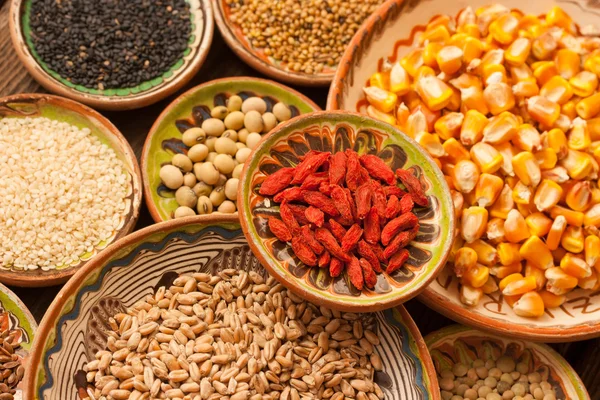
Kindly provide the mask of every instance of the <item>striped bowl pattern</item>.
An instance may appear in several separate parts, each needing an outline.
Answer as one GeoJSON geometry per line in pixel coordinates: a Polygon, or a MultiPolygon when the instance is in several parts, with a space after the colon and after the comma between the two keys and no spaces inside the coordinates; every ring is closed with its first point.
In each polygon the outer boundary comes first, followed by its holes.
{"type": "MultiPolygon", "coordinates": [[[[132,305],[161,286],[169,284],[179,274],[201,271],[213,273],[221,269],[230,268],[266,272],[252,253],[236,221],[222,217],[193,217],[155,225],[135,233],[112,246],[93,263],[89,264],[62,289],[43,321],[35,343],[30,367],[25,379],[25,399],[50,399],[77,400],[77,390],[85,391],[76,375],[95,352],[105,346],[109,317],[119,310],[132,305]]],[[[376,313],[364,314],[365,322],[377,331],[382,343],[379,350],[385,370],[376,374],[376,380],[385,392],[387,399],[440,399],[432,362],[423,340],[414,323],[403,307],[376,313]]]]}

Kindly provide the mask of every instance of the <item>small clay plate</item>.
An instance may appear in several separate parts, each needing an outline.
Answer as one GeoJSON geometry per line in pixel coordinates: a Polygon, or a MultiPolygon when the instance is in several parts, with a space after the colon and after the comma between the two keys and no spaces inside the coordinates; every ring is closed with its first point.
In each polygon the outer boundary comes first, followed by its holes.
{"type": "Polygon", "coordinates": [[[360,312],[380,310],[392,307],[410,299],[424,289],[443,267],[452,244],[454,228],[454,213],[449,190],[441,172],[430,157],[411,139],[390,125],[361,115],[343,112],[318,112],[298,117],[278,126],[262,140],[247,160],[241,177],[238,198],[239,211],[243,230],[254,253],[272,275],[288,288],[309,301],[339,310],[360,312]],[[299,157],[311,150],[338,152],[351,147],[360,154],[368,153],[379,155],[392,169],[407,168],[420,179],[430,200],[430,206],[426,208],[415,208],[415,213],[419,218],[421,225],[418,235],[407,248],[411,254],[406,266],[398,270],[391,275],[379,274],[374,290],[357,291],[351,284],[345,272],[335,279],[331,277],[327,268],[309,268],[299,261],[289,246],[277,240],[267,226],[268,216],[279,216],[279,207],[273,201],[258,194],[259,185],[271,174],[283,167],[294,166],[299,162],[299,157]]]}

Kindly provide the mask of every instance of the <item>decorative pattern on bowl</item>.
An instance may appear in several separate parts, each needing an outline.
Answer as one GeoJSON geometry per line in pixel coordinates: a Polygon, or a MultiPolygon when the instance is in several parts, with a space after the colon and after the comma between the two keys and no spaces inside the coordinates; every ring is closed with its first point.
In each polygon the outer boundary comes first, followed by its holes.
{"type": "Polygon", "coordinates": [[[547,345],[528,342],[489,334],[458,325],[453,325],[427,335],[425,339],[437,370],[439,371],[458,362],[471,362],[477,358],[485,360],[490,358],[496,359],[502,355],[506,355],[516,360],[527,364],[530,372],[538,372],[543,376],[548,376],[548,381],[555,389],[557,399],[586,400],[590,398],[583,383],[577,374],[563,357],[547,345]]]}
{"type": "MultiPolygon", "coordinates": [[[[236,221],[222,216],[194,217],[166,222],[139,231],[116,243],[89,264],[64,287],[42,321],[34,347],[31,367],[25,376],[26,400],[48,399],[77,400],[77,391],[85,395],[85,373],[79,372],[94,353],[105,346],[108,328],[108,318],[116,312],[132,305],[161,286],[167,285],[179,274],[200,271],[214,273],[222,269],[231,268],[266,272],[252,253],[236,221]]],[[[403,307],[380,313],[364,315],[382,340],[381,352],[384,369],[376,378],[385,392],[388,399],[427,399],[436,400],[440,398],[432,362],[417,328],[403,307]]]]}
{"type": "Polygon", "coordinates": [[[262,97],[267,103],[268,112],[277,101],[283,102],[291,107],[293,116],[319,110],[318,106],[308,98],[292,89],[272,81],[248,77],[238,77],[214,80],[203,84],[191,89],[174,100],[161,114],[152,127],[146,139],[141,159],[146,203],[155,222],[160,222],[172,219],[174,212],[178,205],[174,197],[174,191],[168,189],[162,185],[159,175],[160,168],[165,164],[170,163],[174,153],[187,153],[187,149],[181,140],[183,132],[191,127],[200,126],[205,118],[210,118],[210,108],[220,105],[224,105],[228,97],[236,93],[243,98],[254,96],[262,97]]]}
{"type": "Polygon", "coordinates": [[[240,210],[242,226],[256,255],[270,272],[291,290],[313,302],[344,310],[372,311],[387,308],[407,300],[424,288],[435,276],[446,260],[453,236],[454,217],[448,188],[440,172],[416,143],[389,125],[356,114],[321,112],[295,119],[275,129],[261,141],[246,163],[241,179],[238,198],[241,206],[240,210]],[[392,169],[407,168],[420,179],[430,200],[430,206],[426,208],[415,208],[415,214],[419,217],[421,225],[418,235],[407,248],[411,254],[406,266],[390,275],[379,274],[374,290],[357,291],[350,283],[346,271],[335,279],[331,277],[327,268],[310,268],[301,263],[293,253],[291,247],[277,240],[267,227],[268,217],[279,215],[279,207],[273,201],[258,194],[259,185],[269,175],[284,167],[294,166],[299,163],[299,157],[311,150],[339,152],[350,147],[360,154],[375,154],[382,158],[392,169]]]}

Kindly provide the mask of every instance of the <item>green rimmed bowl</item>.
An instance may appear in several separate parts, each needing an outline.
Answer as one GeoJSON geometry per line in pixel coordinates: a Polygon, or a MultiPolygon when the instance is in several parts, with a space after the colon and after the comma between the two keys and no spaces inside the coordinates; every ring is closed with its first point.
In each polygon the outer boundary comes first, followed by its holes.
{"type": "Polygon", "coordinates": [[[295,118],[277,127],[262,140],[247,160],[239,182],[238,205],[243,230],[254,253],[271,274],[292,291],[309,301],[339,310],[359,312],[382,310],[400,304],[417,295],[434,279],[443,266],[448,256],[454,236],[454,214],[449,189],[441,173],[429,155],[424,152],[416,142],[390,125],[361,115],[345,112],[325,111],[295,118]],[[368,153],[378,155],[394,170],[398,168],[407,168],[420,179],[430,200],[430,206],[426,208],[417,207],[414,212],[419,217],[421,225],[418,235],[407,248],[411,254],[406,267],[398,270],[390,276],[380,273],[375,289],[358,291],[351,285],[345,272],[335,279],[330,276],[327,268],[309,268],[298,260],[289,246],[278,241],[269,230],[267,223],[269,216],[277,216],[279,212],[278,206],[269,199],[258,194],[258,187],[265,178],[281,168],[296,165],[300,156],[311,150],[338,152],[351,147],[360,154],[368,153]]]}
{"type": "Polygon", "coordinates": [[[178,205],[174,197],[174,191],[168,189],[162,185],[159,175],[161,166],[170,162],[174,154],[179,153],[187,154],[187,148],[181,141],[183,132],[191,127],[200,126],[205,118],[210,118],[210,109],[218,105],[224,105],[227,98],[232,95],[239,94],[243,99],[253,96],[262,97],[267,103],[269,112],[276,102],[280,101],[290,106],[293,116],[312,112],[320,109],[314,102],[297,91],[273,81],[250,77],[236,77],[213,80],[195,87],[186,92],[173,101],[160,115],[152,127],[146,139],[141,158],[145,200],[151,215],[155,222],[160,222],[173,219],[173,215],[178,205]]]}
{"type": "Polygon", "coordinates": [[[149,105],[166,97],[183,87],[200,69],[208,53],[212,40],[214,28],[213,12],[209,0],[187,0],[190,6],[192,26],[188,48],[183,52],[183,57],[159,77],[142,83],[135,87],[129,88],[108,89],[102,91],[72,84],[47,66],[36,53],[31,38],[31,30],[29,24],[29,14],[32,0],[12,0],[9,16],[9,27],[13,45],[19,57],[30,74],[43,86],[48,90],[57,94],[76,100],[93,107],[108,110],[122,110],[139,108],[149,105]]]}
{"type": "Polygon", "coordinates": [[[0,267],[0,282],[11,285],[23,287],[42,287],[60,284],[65,282],[83,265],[114,241],[130,233],[133,229],[138,219],[142,193],[142,185],[141,176],[135,155],[128,142],[114,125],[100,114],[90,108],[71,100],[56,96],[40,94],[21,94],[0,98],[0,119],[9,118],[44,117],[53,120],[66,122],[79,128],[89,128],[92,135],[98,137],[100,141],[114,150],[118,158],[123,162],[124,168],[129,176],[129,192],[125,202],[125,211],[120,219],[118,227],[111,236],[94,247],[93,251],[78,255],[74,264],[60,265],[53,269],[45,270],[40,269],[25,271],[8,268],[0,267]]]}
{"type": "Polygon", "coordinates": [[[590,400],[589,395],[581,379],[565,359],[550,347],[544,344],[530,342],[479,331],[460,325],[452,325],[427,335],[425,339],[437,371],[447,369],[453,364],[458,362],[465,363],[471,362],[476,359],[496,359],[503,355],[509,356],[520,362],[526,363],[529,367],[529,373],[538,372],[547,379],[554,389],[557,399],[582,400],[590,400]]]}

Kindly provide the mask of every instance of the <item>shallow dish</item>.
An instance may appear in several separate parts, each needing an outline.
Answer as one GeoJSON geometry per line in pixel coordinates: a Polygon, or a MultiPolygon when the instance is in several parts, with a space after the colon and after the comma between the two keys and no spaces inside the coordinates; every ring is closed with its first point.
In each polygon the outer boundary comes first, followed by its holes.
{"type": "Polygon", "coordinates": [[[504,354],[528,363],[531,371],[536,371],[544,374],[548,372],[549,377],[548,381],[555,387],[557,398],[575,400],[575,399],[586,400],[590,398],[583,383],[578,375],[563,357],[547,345],[512,339],[478,331],[464,326],[453,325],[434,332],[424,337],[437,370],[442,370],[441,366],[467,359],[472,360],[480,358],[485,360],[488,350],[495,359],[504,354]]]}
{"type": "Polygon", "coordinates": [[[340,310],[361,312],[380,310],[397,305],[415,296],[431,282],[443,266],[449,253],[454,231],[454,216],[448,187],[439,170],[428,155],[411,139],[389,125],[361,115],[344,112],[329,112],[325,111],[295,118],[277,127],[261,141],[246,162],[240,181],[238,198],[242,227],[255,254],[272,275],[292,291],[310,301],[340,310]],[[374,291],[358,291],[350,284],[346,272],[332,280],[327,268],[308,268],[294,256],[290,256],[291,249],[277,240],[267,227],[267,217],[279,214],[277,205],[259,195],[256,188],[266,177],[284,166],[297,165],[299,157],[310,150],[337,151],[350,147],[360,154],[368,152],[382,157],[393,169],[408,168],[416,174],[427,187],[426,192],[431,204],[428,208],[415,208],[415,214],[420,218],[421,228],[416,238],[407,248],[410,253],[408,268],[399,269],[390,277],[384,274],[380,274],[374,291]]]}
{"type": "MultiPolygon", "coordinates": [[[[340,109],[365,113],[367,104],[362,90],[371,75],[377,71],[380,62],[385,58],[396,59],[406,54],[411,48],[415,34],[423,30],[433,16],[443,14],[456,15],[467,6],[478,7],[495,3],[488,0],[477,0],[468,2],[451,2],[440,0],[416,1],[388,0],[363,25],[356,34],[343,57],[329,92],[327,108],[333,110],[340,109]]],[[[499,293],[484,296],[483,300],[475,307],[467,307],[459,301],[459,281],[448,271],[443,271],[431,285],[427,287],[420,298],[424,303],[456,321],[482,329],[531,340],[550,342],[574,341],[600,336],[600,298],[593,291],[578,289],[568,293],[566,302],[559,308],[548,311],[542,317],[535,319],[518,317],[499,293]]],[[[564,9],[579,26],[596,25],[600,14],[600,6],[597,2],[560,0],[524,2],[516,0],[504,0],[500,4],[537,15],[545,14],[554,4],[564,9]]]]}
{"type": "Polygon", "coordinates": [[[41,116],[54,120],[63,121],[81,128],[86,127],[90,129],[91,133],[113,149],[124,165],[130,177],[130,191],[126,200],[126,213],[121,219],[119,227],[110,238],[102,242],[90,253],[80,255],[76,264],[72,264],[63,268],[44,271],[39,269],[32,271],[18,271],[0,268],[0,281],[10,285],[26,287],[39,287],[57,285],[66,281],[84,264],[112,242],[126,235],[132,231],[138,218],[142,195],[141,184],[141,176],[135,155],[127,141],[112,123],[92,109],[76,102],[56,96],[40,94],[22,94],[0,98],[0,118],[16,118],[36,116],[41,116]]]}
{"type": "MultiPolygon", "coordinates": [[[[107,319],[118,309],[131,306],[158,287],[171,282],[177,274],[201,271],[214,273],[225,267],[266,272],[251,252],[235,218],[222,216],[196,216],[157,224],[139,231],[117,242],[86,266],[66,284],[50,307],[40,326],[32,353],[31,366],[25,376],[25,400],[46,399],[77,400],[77,389],[85,389],[74,380],[75,373],[80,370],[92,354],[106,343],[107,319]]],[[[436,400],[440,398],[432,362],[421,336],[412,320],[403,307],[381,313],[366,315],[375,324],[383,346],[381,353],[384,363],[384,370],[375,380],[382,383],[387,399],[427,399],[436,400]]]]}
{"type": "Polygon", "coordinates": [[[278,100],[294,107],[293,115],[308,113],[320,109],[317,105],[305,96],[290,88],[272,81],[249,77],[236,77],[219,79],[208,82],[193,88],[183,94],[176,99],[162,112],[153,125],[146,139],[141,158],[141,168],[143,172],[144,191],[146,203],[154,221],[159,222],[173,219],[173,214],[178,205],[174,197],[174,191],[168,189],[161,184],[159,172],[162,165],[170,162],[174,154],[188,152],[181,141],[182,133],[187,129],[194,126],[200,126],[204,118],[210,114],[207,110],[217,105],[223,105],[229,95],[238,94],[244,99],[256,95],[268,100],[268,112],[278,100]]]}
{"type": "Polygon", "coordinates": [[[270,77],[293,85],[314,86],[326,86],[330,84],[334,76],[335,68],[329,68],[318,74],[309,74],[288,70],[285,66],[269,57],[261,50],[254,49],[242,33],[241,28],[235,25],[230,21],[229,14],[230,12],[224,0],[211,0],[214,12],[214,17],[218,28],[229,47],[246,63],[253,68],[270,77]]]}
{"type": "Polygon", "coordinates": [[[140,108],[156,102],[172,94],[185,85],[200,69],[208,53],[212,40],[214,28],[213,16],[210,0],[189,0],[192,22],[192,30],[188,46],[180,60],[161,76],[132,88],[107,89],[102,91],[72,84],[52,70],[44,63],[34,51],[29,24],[29,12],[32,0],[12,0],[9,18],[9,26],[13,45],[20,59],[31,75],[43,86],[48,90],[55,93],[81,102],[96,108],[110,110],[122,110],[140,108]]]}

